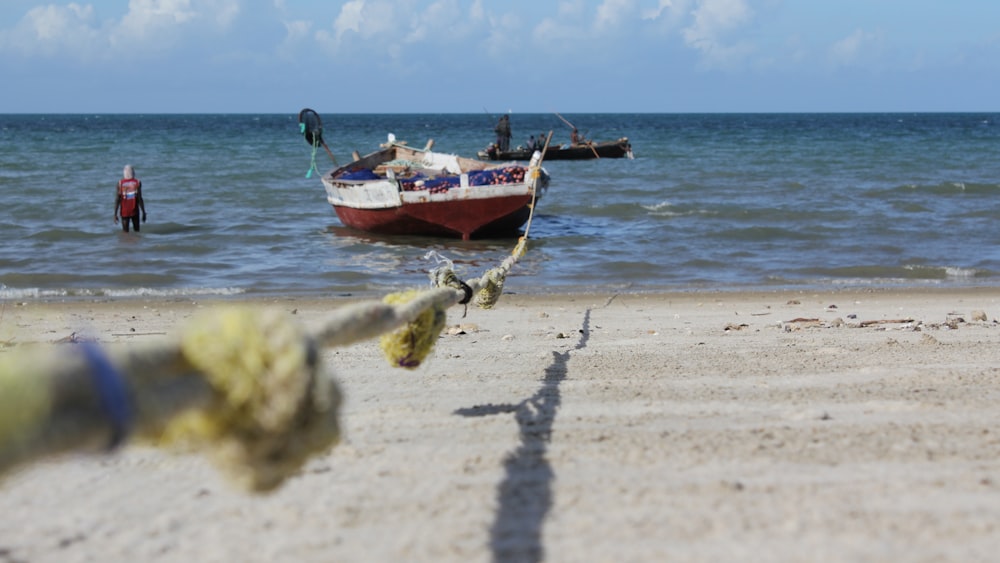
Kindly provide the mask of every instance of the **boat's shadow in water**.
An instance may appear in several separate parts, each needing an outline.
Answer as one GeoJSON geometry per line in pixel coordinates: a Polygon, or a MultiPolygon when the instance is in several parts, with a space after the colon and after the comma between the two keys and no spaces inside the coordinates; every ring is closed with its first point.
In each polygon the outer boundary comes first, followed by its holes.
{"type": "Polygon", "coordinates": [[[362,231],[341,225],[329,225],[325,232],[335,237],[341,242],[365,244],[387,247],[410,247],[426,249],[438,249],[459,250],[465,252],[491,252],[513,248],[520,233],[506,237],[496,238],[481,238],[466,240],[458,238],[412,235],[384,235],[362,231]]]}

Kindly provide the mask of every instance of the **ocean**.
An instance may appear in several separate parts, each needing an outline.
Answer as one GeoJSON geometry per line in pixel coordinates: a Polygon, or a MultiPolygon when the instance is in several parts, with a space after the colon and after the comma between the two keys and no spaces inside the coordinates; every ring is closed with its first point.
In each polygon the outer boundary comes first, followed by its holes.
{"type": "MultiPolygon", "coordinates": [[[[562,114],[594,141],[630,138],[636,158],[547,162],[551,183],[535,210],[527,253],[514,267],[504,290],[521,293],[604,290],[625,292],[857,287],[1000,286],[1000,114],[599,114],[562,114]]],[[[317,297],[377,293],[427,285],[430,249],[453,261],[461,277],[477,277],[509,255],[515,239],[457,240],[423,237],[383,237],[344,228],[327,202],[317,173],[308,178],[312,150],[299,133],[296,107],[287,114],[235,115],[0,115],[0,299],[14,299],[300,295],[317,297]],[[123,233],[113,220],[115,186],[125,164],[133,165],[142,183],[149,218],[139,233],[123,233]]],[[[497,114],[340,114],[316,108],[323,118],[324,138],[340,164],[349,161],[351,152],[370,153],[391,133],[417,147],[434,138],[436,150],[472,157],[492,141],[497,114]]],[[[568,142],[570,128],[555,114],[512,114],[513,146],[552,129],[555,142],[568,142]]],[[[315,163],[323,171],[334,166],[321,149],[315,163]]]]}

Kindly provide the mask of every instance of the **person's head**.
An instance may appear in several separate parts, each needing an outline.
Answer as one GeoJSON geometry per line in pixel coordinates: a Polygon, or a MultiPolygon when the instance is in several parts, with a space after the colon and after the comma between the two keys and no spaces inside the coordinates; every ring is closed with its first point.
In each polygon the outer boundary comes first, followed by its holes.
{"type": "Polygon", "coordinates": [[[123,171],[123,179],[134,179],[134,170],[132,165],[125,165],[123,171]]]}

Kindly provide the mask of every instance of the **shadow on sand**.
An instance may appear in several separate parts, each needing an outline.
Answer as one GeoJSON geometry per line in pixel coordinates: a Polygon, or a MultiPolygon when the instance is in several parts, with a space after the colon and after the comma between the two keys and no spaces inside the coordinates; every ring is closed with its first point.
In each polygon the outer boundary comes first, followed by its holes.
{"type": "MultiPolygon", "coordinates": [[[[469,417],[514,413],[519,429],[519,446],[504,459],[505,475],[497,488],[498,510],[491,530],[490,544],[494,561],[538,562],[545,559],[542,532],[544,521],[552,505],[552,487],[554,473],[546,457],[547,445],[550,441],[554,421],[561,402],[560,383],[566,379],[571,351],[561,353],[553,352],[553,362],[546,368],[541,387],[529,398],[516,404],[475,406],[456,410],[454,414],[469,417]]],[[[581,336],[573,350],[584,349],[589,338],[590,310],[587,309],[580,332],[581,336]]]]}

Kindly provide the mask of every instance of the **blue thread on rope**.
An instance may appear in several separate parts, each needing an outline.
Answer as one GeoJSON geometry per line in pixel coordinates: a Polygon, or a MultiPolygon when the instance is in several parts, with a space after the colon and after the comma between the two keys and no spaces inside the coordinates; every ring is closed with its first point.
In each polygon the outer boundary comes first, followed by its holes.
{"type": "MultiPolygon", "coordinates": [[[[314,170],[318,173],[318,169],[316,165],[316,155],[319,144],[319,135],[314,135],[311,145],[312,146],[311,163],[310,167],[305,176],[307,178],[311,178],[314,170]]],[[[299,122],[300,134],[306,135],[306,126],[305,122],[299,122]]]]}
{"type": "MultiPolygon", "coordinates": [[[[314,170],[318,173],[319,172],[316,163],[316,154],[318,149],[319,143],[318,137],[314,137],[312,145],[311,161],[311,165],[309,169],[306,174],[306,178],[310,178],[314,170]]],[[[302,125],[303,129],[305,127],[303,123],[302,125]]]]}
{"type": "Polygon", "coordinates": [[[85,342],[81,344],[81,349],[91,369],[89,371],[102,406],[109,419],[111,426],[111,439],[108,446],[108,450],[113,450],[122,444],[131,430],[133,414],[125,383],[121,375],[102,352],[95,344],[85,342]]]}

